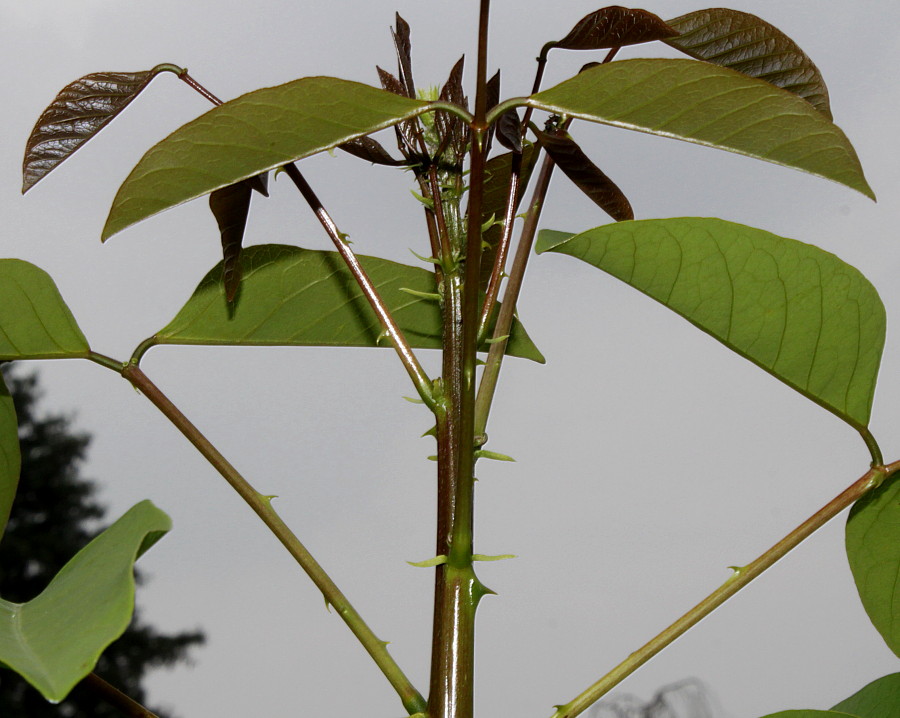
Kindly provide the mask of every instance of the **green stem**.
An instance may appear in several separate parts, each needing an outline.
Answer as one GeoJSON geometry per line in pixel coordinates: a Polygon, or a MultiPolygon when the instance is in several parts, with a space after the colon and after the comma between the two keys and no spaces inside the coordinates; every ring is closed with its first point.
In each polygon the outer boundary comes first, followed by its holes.
{"type": "Polygon", "coordinates": [[[872,467],[883,465],[883,456],[880,447],[872,434],[866,426],[859,431],[869,450],[872,458],[872,467]]]}
{"type": "Polygon", "coordinates": [[[95,673],[90,673],[81,683],[80,685],[91,690],[106,703],[122,712],[122,714],[131,718],[159,718],[157,715],[103,679],[95,673]]]}
{"type": "Polygon", "coordinates": [[[271,505],[272,497],[263,495],[256,491],[226,459],[136,365],[128,364],[121,372],[122,376],[150,400],[197,449],[256,513],[307,574],[373,659],[400,697],[410,715],[425,710],[425,702],[387,651],[386,644],[376,636],[323,569],[273,509],[271,505]]]}
{"type": "Polygon", "coordinates": [[[857,501],[868,492],[878,486],[888,477],[900,470],[900,461],[884,466],[878,466],[871,469],[852,485],[751,563],[742,567],[732,567],[734,573],[721,587],[716,590],[569,703],[558,707],[552,718],[574,718],[602,697],[637,669],[743,588],[834,517],[857,501]]]}
{"type": "Polygon", "coordinates": [[[480,0],[475,114],[471,123],[470,182],[467,223],[466,248],[461,277],[459,263],[444,275],[444,344],[443,369],[444,401],[435,413],[438,421],[438,460],[437,554],[447,556],[446,562],[436,568],[430,692],[428,703],[428,718],[472,718],[474,709],[474,663],[475,615],[478,603],[486,591],[475,575],[472,562],[474,513],[474,410],[477,337],[478,333],[480,266],[482,236],[481,229],[485,168],[484,141],[486,132],[487,38],[490,0],[480,0]]]}
{"type": "Polygon", "coordinates": [[[117,373],[121,373],[126,364],[122,362],[102,354],[92,351],[90,351],[87,357],[88,359],[117,373]]]}

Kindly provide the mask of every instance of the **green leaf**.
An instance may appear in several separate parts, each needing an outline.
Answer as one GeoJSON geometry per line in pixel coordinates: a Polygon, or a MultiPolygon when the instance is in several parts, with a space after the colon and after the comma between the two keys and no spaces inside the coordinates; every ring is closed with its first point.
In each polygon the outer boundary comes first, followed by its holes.
{"type": "Polygon", "coordinates": [[[131,225],[164,210],[287,163],[339,145],[429,111],[430,103],[403,97],[362,84],[328,77],[308,77],[274,87],[253,91],[213,109],[177,130],[148,151],[133,170],[118,191],[102,234],[104,240],[131,225]]]}
{"type": "Polygon", "coordinates": [[[879,679],[869,684],[852,696],[833,707],[833,711],[840,711],[851,714],[860,718],[896,718],[900,713],[900,673],[895,673],[879,679]]]}
{"type": "Polygon", "coordinates": [[[15,496],[20,474],[21,460],[16,412],[12,398],[0,372],[0,539],[3,534],[15,496]]]}
{"type": "Polygon", "coordinates": [[[862,718],[846,713],[833,711],[813,710],[787,710],[766,715],[762,718],[862,718]]]}
{"type": "MultiPolygon", "coordinates": [[[[260,245],[246,248],[242,257],[244,276],[235,306],[231,309],[225,300],[221,281],[222,263],[218,264],[202,281],[186,304],[172,321],[153,338],[153,344],[336,346],[390,347],[387,339],[381,339],[382,328],[348,269],[336,252],[316,251],[281,245],[260,245]]],[[[438,303],[404,292],[435,293],[433,274],[427,270],[373,257],[360,256],[359,260],[413,348],[441,348],[441,317],[438,303]]],[[[543,357],[518,322],[513,327],[508,353],[543,363],[543,357]]]]}
{"type": "Polygon", "coordinates": [[[874,195],[865,178],[855,151],[842,131],[803,99],[768,83],[713,64],[691,60],[633,59],[596,66],[554,87],[532,96],[524,104],[539,109],[726,150],[801,170],[841,183],[874,199],[874,195]]]}
{"type": "Polygon", "coordinates": [[[133,565],[137,558],[171,528],[170,518],[148,501],[143,501],[135,506],[81,550],[63,567],[42,593],[28,603],[20,604],[0,600],[0,661],[20,674],[50,701],[58,702],[65,698],[73,686],[90,673],[103,650],[124,632],[131,619],[134,602],[133,565]]]}
{"type": "Polygon", "coordinates": [[[900,477],[894,475],[855,504],[849,515],[845,536],[848,559],[861,600],[872,622],[893,652],[900,657],[900,477]]]}
{"type": "Polygon", "coordinates": [[[150,71],[134,72],[103,72],[86,75],[63,88],[38,119],[27,141],[23,166],[23,194],[93,137],[110,122],[147,87],[151,80],[163,70],[176,71],[175,66],[161,65],[150,71]]]}
{"type": "Polygon", "coordinates": [[[86,357],[90,350],[88,343],[48,274],[30,263],[15,259],[0,259],[0,360],[86,357]]]}
{"type": "Polygon", "coordinates": [[[611,274],[662,303],[749,360],[862,431],[868,423],[885,334],[885,311],[876,290],[857,270],[822,249],[753,228],[716,219],[684,218],[625,222],[596,228],[575,236],[542,232],[535,247],[538,253],[550,250],[575,256],[611,274]]]}
{"type": "Polygon", "coordinates": [[[818,68],[796,43],[776,27],[751,14],[724,8],[712,8],[689,13],[666,22],[682,34],[664,41],[673,47],[697,59],[708,61],[766,81],[802,97],[828,118],[832,118],[827,88],[818,68]]]}

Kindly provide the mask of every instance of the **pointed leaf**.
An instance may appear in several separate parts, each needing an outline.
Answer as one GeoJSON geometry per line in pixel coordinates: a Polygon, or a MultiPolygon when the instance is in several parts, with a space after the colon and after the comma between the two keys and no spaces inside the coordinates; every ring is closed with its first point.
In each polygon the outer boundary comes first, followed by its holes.
{"type": "Polygon", "coordinates": [[[852,696],[833,707],[833,711],[849,713],[860,718],[896,718],[900,713],[900,673],[894,673],[872,682],[852,696]]]}
{"type": "Polygon", "coordinates": [[[171,528],[171,520],[148,500],[136,505],[74,556],[60,571],[41,594],[29,602],[21,604],[0,600],[0,661],[20,674],[49,700],[55,702],[63,700],[74,685],[91,672],[102,651],[125,631],[132,616],[134,601],[133,565],[136,559],[171,528]]]}
{"type": "MultiPolygon", "coordinates": [[[[490,159],[486,164],[483,203],[483,224],[492,218],[502,222],[506,211],[513,153],[506,153],[490,159]]],[[[483,233],[484,248],[482,253],[481,278],[482,291],[486,289],[495,259],[502,229],[500,225],[495,224],[483,233]]],[[[529,144],[524,147],[520,175],[520,187],[525,189],[533,171],[538,155],[533,146],[529,144]]],[[[520,188],[519,202],[525,193],[520,188]]]]}
{"type": "Polygon", "coordinates": [[[90,74],[67,85],[39,117],[27,141],[23,166],[23,194],[82,146],[110,122],[133,100],[145,89],[150,82],[165,66],[160,66],[150,71],[136,72],[105,72],[90,74]]]}
{"type": "Polygon", "coordinates": [[[223,252],[223,281],[227,300],[232,303],[239,287],[241,275],[240,258],[243,238],[249,211],[251,197],[253,190],[249,179],[217,190],[210,194],[209,201],[210,208],[218,224],[223,252]]]}
{"type": "Polygon", "coordinates": [[[251,92],[215,108],[177,130],[148,151],[119,189],[102,235],[106,239],[122,229],[161,211],[295,160],[350,141],[429,110],[428,102],[404,98],[363,84],[326,77],[311,77],[251,92]]]}
{"type": "Polygon", "coordinates": [[[512,109],[505,112],[501,115],[493,126],[495,129],[498,142],[504,147],[515,152],[522,152],[521,121],[515,109],[512,109]]]}
{"type": "MultiPolygon", "coordinates": [[[[153,338],[156,344],[249,345],[294,346],[391,346],[381,337],[382,327],[337,252],[316,251],[281,245],[261,245],[245,248],[243,255],[244,277],[238,301],[230,308],[224,299],[221,283],[222,267],[221,262],[208,274],[176,317],[153,338]]],[[[426,269],[404,265],[379,258],[360,256],[360,261],[413,348],[439,348],[441,344],[441,315],[438,303],[420,296],[435,292],[433,274],[426,269]]],[[[520,325],[515,323],[507,353],[541,362],[543,358],[520,325]]]]}
{"type": "Polygon", "coordinates": [[[817,710],[787,710],[766,715],[762,718],[860,718],[860,717],[841,712],[817,710]]]}
{"type": "MultiPolygon", "coordinates": [[[[468,125],[457,116],[441,109],[434,114],[434,125],[441,141],[441,151],[437,153],[436,159],[450,164],[461,171],[462,163],[468,148],[468,125]]],[[[462,81],[464,66],[464,55],[457,62],[451,70],[449,77],[439,95],[439,99],[467,109],[468,101],[465,95],[462,81]]]]}
{"type": "Polygon", "coordinates": [[[751,14],[724,8],[713,8],[689,13],[666,22],[682,34],[666,40],[667,44],[697,59],[708,61],[766,81],[802,97],[827,117],[832,119],[827,88],[818,68],[796,43],[776,27],[751,14]]]}
{"type": "Polygon", "coordinates": [[[12,398],[5,384],[2,373],[0,373],[0,540],[5,529],[18,484],[21,465],[21,457],[18,436],[18,429],[16,413],[12,398]]]}
{"type": "Polygon", "coordinates": [[[416,86],[413,78],[411,64],[411,37],[410,26],[399,14],[395,12],[395,23],[396,27],[392,32],[398,59],[399,77],[404,88],[406,97],[412,98],[416,97],[416,86]]]}
{"type": "Polygon", "coordinates": [[[532,96],[525,103],[534,108],[718,148],[798,169],[844,184],[874,199],[874,194],[866,181],[855,151],[843,132],[803,99],[770,84],[712,64],[690,60],[638,59],[609,63],[592,68],[554,87],[532,96]]]}
{"type": "Polygon", "coordinates": [[[677,32],[656,15],[642,9],[631,9],[619,6],[609,6],[591,13],[581,19],[563,39],[550,45],[561,49],[584,50],[607,49],[659,40],[675,36],[677,32]]]}
{"type": "Polygon", "coordinates": [[[625,222],[596,228],[567,239],[559,233],[541,233],[536,249],[539,253],[550,250],[575,256],[611,274],[662,303],[727,346],[860,430],[868,424],[885,334],[885,311],[876,291],[858,271],[822,249],[746,226],[706,217],[625,222]]]}
{"type": "Polygon", "coordinates": [[[900,476],[894,475],[855,504],[851,510],[846,527],[846,544],[848,559],[861,600],[872,622],[893,652],[900,657],[900,476]]]}
{"type": "Polygon", "coordinates": [[[574,184],[602,209],[617,221],[632,220],[634,215],[630,202],[618,186],[589,159],[573,139],[567,134],[558,135],[536,131],[537,136],[543,148],[554,162],[574,184]]]}
{"type": "Polygon", "coordinates": [[[389,166],[402,166],[406,164],[403,160],[394,159],[390,154],[380,143],[368,136],[363,136],[337,146],[338,148],[349,154],[368,161],[374,164],[389,166]]]}
{"type": "Polygon", "coordinates": [[[85,357],[90,351],[88,343],[58,291],[52,279],[41,269],[25,261],[14,259],[1,259],[0,264],[0,360],[85,357]]]}

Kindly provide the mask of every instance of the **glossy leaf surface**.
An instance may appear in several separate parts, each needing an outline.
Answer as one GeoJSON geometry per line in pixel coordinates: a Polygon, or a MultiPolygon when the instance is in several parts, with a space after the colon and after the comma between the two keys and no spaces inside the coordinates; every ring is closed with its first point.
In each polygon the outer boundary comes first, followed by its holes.
{"type": "Polygon", "coordinates": [[[25,261],[14,259],[1,259],[0,264],[0,360],[84,357],[89,353],[88,343],[58,291],[52,279],[41,269],[25,261]]]}
{"type": "Polygon", "coordinates": [[[712,64],[690,60],[638,59],[614,62],[594,67],[554,87],[532,96],[526,103],[535,108],[730,151],[808,172],[844,184],[874,199],[874,194],[867,183],[855,151],[842,131],[803,99],[770,84],[712,64]]]}
{"type": "Polygon", "coordinates": [[[893,652],[900,657],[900,478],[895,475],[854,505],[848,519],[845,536],[848,559],[861,600],[872,622],[893,652]]]}
{"type": "Polygon", "coordinates": [[[616,221],[634,220],[634,213],[629,201],[619,187],[593,163],[570,136],[545,133],[537,131],[537,136],[543,148],[563,173],[588,197],[616,221]]]}
{"type": "Polygon", "coordinates": [[[724,8],[712,8],[689,13],[666,22],[682,34],[666,40],[667,44],[697,59],[708,61],[766,81],[781,88],[799,95],[830,119],[832,118],[827,87],[819,70],[799,46],[779,29],[752,14],[724,8]]]}
{"type": "Polygon", "coordinates": [[[819,248],[753,228],[716,219],[680,218],[626,222],[604,226],[574,236],[553,232],[542,232],[536,247],[538,252],[550,250],[574,256],[611,274],[672,309],[699,328],[860,430],[868,424],[885,335],[885,311],[876,290],[857,270],[819,248]]]}
{"type": "Polygon", "coordinates": [[[788,710],[766,715],[762,718],[862,718],[845,713],[834,711],[814,710],[788,710]]]}
{"type": "MultiPolygon", "coordinates": [[[[243,257],[244,277],[233,311],[225,301],[221,284],[221,262],[209,273],[171,323],[155,335],[155,344],[177,344],[304,346],[390,346],[388,340],[379,340],[382,327],[337,252],[316,251],[281,245],[262,245],[245,248],[243,257]]],[[[421,297],[435,292],[433,273],[427,270],[373,257],[359,256],[360,261],[413,348],[441,348],[441,318],[437,301],[421,297]]],[[[517,322],[512,331],[508,354],[542,362],[543,357],[517,322]]]]}
{"type": "Polygon", "coordinates": [[[23,194],[82,146],[118,115],[133,100],[143,91],[159,71],[155,70],[134,73],[120,72],[105,72],[89,74],[65,86],[39,117],[27,141],[23,166],[23,194]]]}
{"type": "Polygon", "coordinates": [[[552,47],[575,50],[586,50],[605,49],[643,43],[673,37],[677,32],[657,16],[645,10],[627,8],[619,6],[610,6],[598,10],[582,18],[562,40],[552,43],[552,47]]]}
{"type": "Polygon", "coordinates": [[[102,235],[104,240],[128,226],[164,210],[300,158],[331,148],[427,111],[430,105],[426,102],[406,98],[362,84],[328,77],[310,77],[249,93],[213,109],[177,130],[148,151],[119,189],[102,235]]]}
{"type": "Polygon", "coordinates": [[[832,710],[845,712],[861,718],[896,718],[900,713],[900,673],[894,673],[872,682],[852,696],[833,707],[832,710]]]}
{"type": "Polygon", "coordinates": [[[23,605],[0,599],[0,661],[20,674],[49,700],[57,702],[64,698],[74,685],[91,672],[101,652],[126,629],[131,619],[134,603],[133,565],[136,559],[171,528],[171,520],[148,500],[135,506],[74,556],[60,571],[41,594],[23,605]]]}
{"type": "Polygon", "coordinates": [[[21,457],[18,436],[18,426],[14,403],[1,373],[0,375],[0,542],[7,522],[18,484],[21,465],[21,457]]]}

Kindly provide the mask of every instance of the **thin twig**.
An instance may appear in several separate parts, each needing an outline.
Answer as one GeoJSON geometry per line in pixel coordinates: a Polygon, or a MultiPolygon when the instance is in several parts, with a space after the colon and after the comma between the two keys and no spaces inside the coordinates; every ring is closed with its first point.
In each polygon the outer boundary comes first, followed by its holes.
{"type": "Polygon", "coordinates": [[[848,488],[751,563],[742,567],[732,567],[733,575],[722,585],[681,617],[570,702],[558,707],[552,718],[575,718],[636,670],[769,568],[794,548],[833,518],[879,485],[888,477],[900,471],[900,460],[889,465],[874,467],[848,488]]]}
{"type": "Polygon", "coordinates": [[[387,644],[376,636],[326,572],[273,509],[271,503],[273,497],[260,494],[249,483],[146,375],[135,365],[129,364],[121,372],[122,376],[151,401],[194,446],[247,503],[294,558],[364,647],[401,698],[404,706],[411,715],[425,710],[425,702],[387,650],[387,644]]]}
{"type": "Polygon", "coordinates": [[[93,691],[105,702],[121,711],[123,715],[133,718],[159,718],[157,715],[103,679],[95,673],[91,673],[81,681],[80,685],[93,691]]]}

